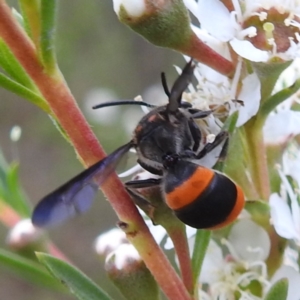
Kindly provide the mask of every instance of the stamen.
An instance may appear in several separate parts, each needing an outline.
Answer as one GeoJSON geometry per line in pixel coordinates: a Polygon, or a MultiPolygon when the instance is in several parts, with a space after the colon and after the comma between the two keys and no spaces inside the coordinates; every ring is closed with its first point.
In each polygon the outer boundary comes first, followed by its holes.
{"type": "Polygon", "coordinates": [[[257,13],[259,12],[255,13],[253,14],[256,15],[259,17],[260,21],[262,21],[266,20],[268,15],[267,12],[263,12],[265,11],[261,12],[257,13]]]}
{"type": "Polygon", "coordinates": [[[249,268],[258,267],[262,268],[261,269],[261,273],[263,278],[267,278],[267,267],[265,263],[266,262],[260,261],[257,261],[249,263],[249,268]]]}
{"type": "Polygon", "coordinates": [[[237,261],[239,261],[240,260],[238,255],[235,250],[233,246],[229,241],[224,238],[221,239],[221,244],[225,245],[234,259],[237,261]]]}
{"type": "Polygon", "coordinates": [[[257,34],[257,30],[254,26],[250,26],[250,27],[244,29],[238,32],[237,37],[242,40],[246,38],[244,37],[255,37],[257,34]]]}

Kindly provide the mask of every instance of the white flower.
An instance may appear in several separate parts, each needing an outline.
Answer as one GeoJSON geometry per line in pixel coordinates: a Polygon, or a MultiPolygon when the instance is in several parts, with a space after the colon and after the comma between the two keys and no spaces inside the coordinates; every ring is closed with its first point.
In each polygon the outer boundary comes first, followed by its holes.
{"type": "MultiPolygon", "coordinates": [[[[222,75],[202,64],[199,63],[194,73],[198,82],[196,88],[189,86],[190,90],[190,94],[184,94],[184,99],[192,103],[194,107],[203,110],[208,110],[212,108],[222,108],[230,114],[237,110],[239,111],[239,117],[237,123],[237,127],[241,126],[246,123],[249,119],[257,113],[261,97],[260,91],[261,85],[258,77],[255,73],[246,75],[242,80],[241,75],[242,62],[240,61],[237,66],[233,80],[227,77],[222,75]],[[241,79],[241,89],[238,92],[238,83],[241,79]]],[[[224,124],[217,118],[217,112],[205,118],[205,122],[207,126],[206,132],[215,134],[220,131],[220,127],[224,124]]],[[[201,124],[202,129],[206,127],[201,124]]]]}
{"type": "Polygon", "coordinates": [[[232,9],[228,9],[220,0],[199,0],[197,5],[194,0],[185,0],[185,4],[200,22],[202,31],[206,31],[215,38],[224,43],[229,43],[232,49],[240,56],[254,62],[266,62],[273,57],[281,57],[282,59],[289,60],[293,59],[299,55],[299,35],[297,31],[299,27],[299,23],[297,19],[299,16],[299,1],[285,1],[281,0],[275,1],[266,0],[256,1],[251,0],[241,1],[232,1],[232,9]]]}
{"type": "Polygon", "coordinates": [[[293,239],[300,247],[300,210],[299,203],[297,199],[297,195],[289,182],[283,172],[279,169],[278,171],[281,178],[282,184],[282,190],[281,195],[274,193],[270,196],[269,202],[271,210],[270,213],[272,222],[277,233],[279,235],[287,239],[293,239]],[[291,204],[289,205],[287,201],[288,196],[291,204]]]}
{"type": "MultiPolygon", "coordinates": [[[[290,66],[285,69],[280,75],[278,79],[274,88],[273,92],[277,92],[288,86],[292,85],[295,81],[296,80],[300,78],[300,57],[297,57],[290,65],[290,66]]],[[[299,93],[298,93],[294,96],[298,97],[295,99],[291,99],[295,101],[299,101],[299,93]]],[[[290,107],[290,103],[287,103],[289,106],[290,107]]]]}
{"type": "Polygon", "coordinates": [[[300,150],[297,142],[291,142],[286,149],[283,155],[282,161],[283,169],[283,173],[292,177],[297,183],[298,189],[300,186],[300,150]]]}
{"type": "Polygon", "coordinates": [[[264,229],[249,220],[244,220],[235,224],[229,236],[229,241],[223,240],[223,244],[227,245],[230,255],[224,256],[222,249],[212,239],[209,245],[203,264],[200,277],[200,282],[209,284],[207,294],[213,299],[235,299],[234,295],[238,292],[241,294],[240,299],[258,299],[247,290],[248,285],[254,280],[258,281],[264,287],[269,287],[266,268],[264,261],[269,254],[270,248],[270,241],[267,234],[264,229]],[[245,234],[244,230],[248,231],[245,234]]]}
{"type": "Polygon", "coordinates": [[[94,247],[97,254],[105,256],[114,251],[119,247],[124,244],[128,244],[128,239],[127,241],[126,235],[121,229],[115,228],[114,228],[102,234],[97,237],[94,243],[94,247]]]}
{"type": "MultiPolygon", "coordinates": [[[[282,144],[286,143],[290,140],[296,135],[300,134],[300,112],[298,111],[292,110],[292,105],[300,102],[299,96],[300,96],[299,92],[297,92],[283,102],[279,104],[273,112],[269,114],[266,121],[264,125],[264,136],[266,144],[282,144]]],[[[274,88],[273,94],[280,91],[285,88],[292,85],[296,79],[300,78],[300,58],[294,60],[290,66],[284,70],[278,79],[274,88]]]]}
{"type": "Polygon", "coordinates": [[[267,144],[281,144],[285,143],[292,138],[300,133],[300,111],[294,111],[288,108],[283,106],[285,103],[281,106],[277,107],[276,112],[272,112],[268,117],[264,125],[263,132],[264,130],[264,139],[267,144]]]}

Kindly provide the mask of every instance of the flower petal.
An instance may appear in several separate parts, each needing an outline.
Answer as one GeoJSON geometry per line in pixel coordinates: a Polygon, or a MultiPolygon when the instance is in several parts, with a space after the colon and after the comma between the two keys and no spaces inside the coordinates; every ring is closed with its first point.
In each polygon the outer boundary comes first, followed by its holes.
{"type": "Polygon", "coordinates": [[[260,261],[264,261],[269,255],[271,244],[269,237],[266,231],[260,226],[255,223],[251,220],[244,219],[234,224],[232,228],[228,238],[234,249],[237,255],[244,260],[248,262],[260,261]]]}
{"type": "Polygon", "coordinates": [[[229,42],[231,46],[236,53],[242,57],[254,62],[264,62],[268,61],[269,57],[268,51],[264,51],[257,48],[253,46],[253,44],[246,40],[239,40],[235,38],[229,42]]]}
{"type": "Polygon", "coordinates": [[[113,0],[113,7],[116,14],[118,15],[120,10],[121,6],[123,6],[128,14],[132,17],[138,17],[144,14],[146,10],[146,4],[144,0],[113,0]]]}
{"type": "Polygon", "coordinates": [[[278,235],[287,239],[292,239],[298,236],[294,228],[294,225],[292,221],[292,216],[291,211],[288,205],[278,194],[275,193],[270,196],[270,200],[269,202],[271,210],[270,211],[272,221],[275,229],[278,235]]]}
{"type": "Polygon", "coordinates": [[[234,32],[234,28],[231,22],[230,13],[222,2],[218,0],[198,0],[198,14],[197,16],[202,28],[206,30],[213,36],[224,42],[226,42],[233,38],[234,32]]]}
{"type": "Polygon", "coordinates": [[[208,247],[203,263],[200,276],[200,281],[203,283],[208,283],[210,284],[215,282],[219,280],[219,274],[220,270],[224,264],[224,262],[221,248],[218,245],[215,241],[211,240],[208,247]]]}
{"type": "Polygon", "coordinates": [[[287,140],[300,133],[300,112],[289,110],[281,110],[276,113],[270,114],[268,117],[264,126],[264,135],[266,143],[273,144],[277,144],[286,142],[287,140]]]}
{"type": "Polygon", "coordinates": [[[261,85],[258,76],[254,73],[250,75],[249,75],[243,80],[243,84],[242,89],[239,95],[238,96],[238,100],[242,100],[243,101],[243,105],[239,108],[239,117],[237,123],[238,127],[242,125],[247,122],[250,118],[256,114],[259,108],[260,101],[261,97],[260,90],[261,85]]]}

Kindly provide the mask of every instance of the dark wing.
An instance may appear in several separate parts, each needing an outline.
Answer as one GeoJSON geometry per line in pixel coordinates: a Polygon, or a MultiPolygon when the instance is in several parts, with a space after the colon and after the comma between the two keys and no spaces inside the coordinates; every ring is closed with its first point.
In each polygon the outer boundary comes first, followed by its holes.
{"type": "Polygon", "coordinates": [[[103,159],[82,172],[60,187],[53,192],[43,198],[34,209],[32,217],[32,223],[39,227],[46,227],[58,224],[69,218],[86,211],[90,208],[95,195],[100,185],[104,183],[108,176],[112,173],[122,157],[132,146],[132,141],[127,144],[122,146],[103,159]]]}

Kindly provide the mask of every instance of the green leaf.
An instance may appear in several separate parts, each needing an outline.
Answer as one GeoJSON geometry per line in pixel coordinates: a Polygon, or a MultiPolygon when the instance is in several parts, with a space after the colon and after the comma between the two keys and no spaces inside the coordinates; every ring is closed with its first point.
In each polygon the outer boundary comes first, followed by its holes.
{"type": "Polygon", "coordinates": [[[0,74],[0,86],[18,95],[23,98],[24,98],[40,108],[49,114],[51,114],[51,110],[50,110],[49,106],[43,98],[33,91],[13,80],[1,73],[0,74]]]}
{"type": "Polygon", "coordinates": [[[270,289],[264,299],[265,300],[285,300],[287,299],[288,289],[288,280],[285,278],[283,278],[275,283],[270,289]]]}
{"type": "Polygon", "coordinates": [[[203,262],[209,243],[211,235],[211,231],[209,230],[197,230],[195,238],[195,243],[193,251],[192,260],[192,266],[194,285],[195,285],[197,281],[201,271],[201,269],[203,262]]]}
{"type": "Polygon", "coordinates": [[[9,202],[8,204],[16,211],[21,215],[26,217],[30,216],[31,212],[31,208],[26,200],[26,196],[23,192],[20,186],[18,172],[19,168],[17,163],[12,163],[9,168],[7,172],[7,185],[8,189],[10,192],[9,202]]]}
{"type": "Polygon", "coordinates": [[[226,120],[223,125],[222,130],[224,130],[231,134],[233,133],[236,127],[236,125],[238,118],[238,111],[232,113],[226,120]]]}
{"type": "Polygon", "coordinates": [[[39,47],[40,29],[40,0],[19,0],[19,6],[21,10],[24,22],[24,28],[29,37],[30,37],[37,48],[39,47]]]}
{"type": "Polygon", "coordinates": [[[267,99],[264,102],[261,106],[260,111],[260,113],[265,119],[271,111],[275,109],[277,105],[278,105],[297,92],[300,88],[300,79],[297,79],[292,85],[283,89],[275,94],[271,96],[267,99]]]}
{"type": "Polygon", "coordinates": [[[10,77],[21,85],[32,91],[37,92],[37,88],[36,87],[28,75],[10,50],[4,42],[0,38],[0,65],[3,69],[10,77]]]}
{"type": "Polygon", "coordinates": [[[56,4],[56,0],[41,0],[41,29],[40,48],[42,59],[45,67],[51,74],[55,70],[56,66],[56,58],[54,48],[54,40],[55,26],[56,4]]]}
{"type": "Polygon", "coordinates": [[[268,98],[269,98],[278,79],[278,78],[283,71],[292,63],[292,59],[291,61],[280,61],[279,59],[277,62],[275,57],[274,61],[266,63],[260,62],[251,62],[251,64],[256,73],[259,77],[261,84],[261,103],[262,103],[268,98]]]}
{"type": "Polygon", "coordinates": [[[24,217],[29,217],[31,212],[31,208],[28,202],[27,203],[27,198],[21,187],[19,183],[18,168],[18,163],[13,163],[8,165],[0,150],[0,197],[1,201],[3,201],[12,208],[19,214],[24,217]]]}
{"type": "Polygon", "coordinates": [[[36,254],[40,262],[44,264],[55,277],[62,283],[67,286],[70,290],[78,299],[85,300],[107,300],[112,299],[103,291],[90,279],[84,274],[76,268],[72,266],[64,261],[58,259],[47,254],[38,252],[36,254]]]}
{"type": "Polygon", "coordinates": [[[63,291],[60,284],[50,276],[48,272],[37,263],[10,252],[0,248],[0,265],[2,269],[4,268],[16,274],[27,281],[52,289],[60,291],[63,291]]]}

